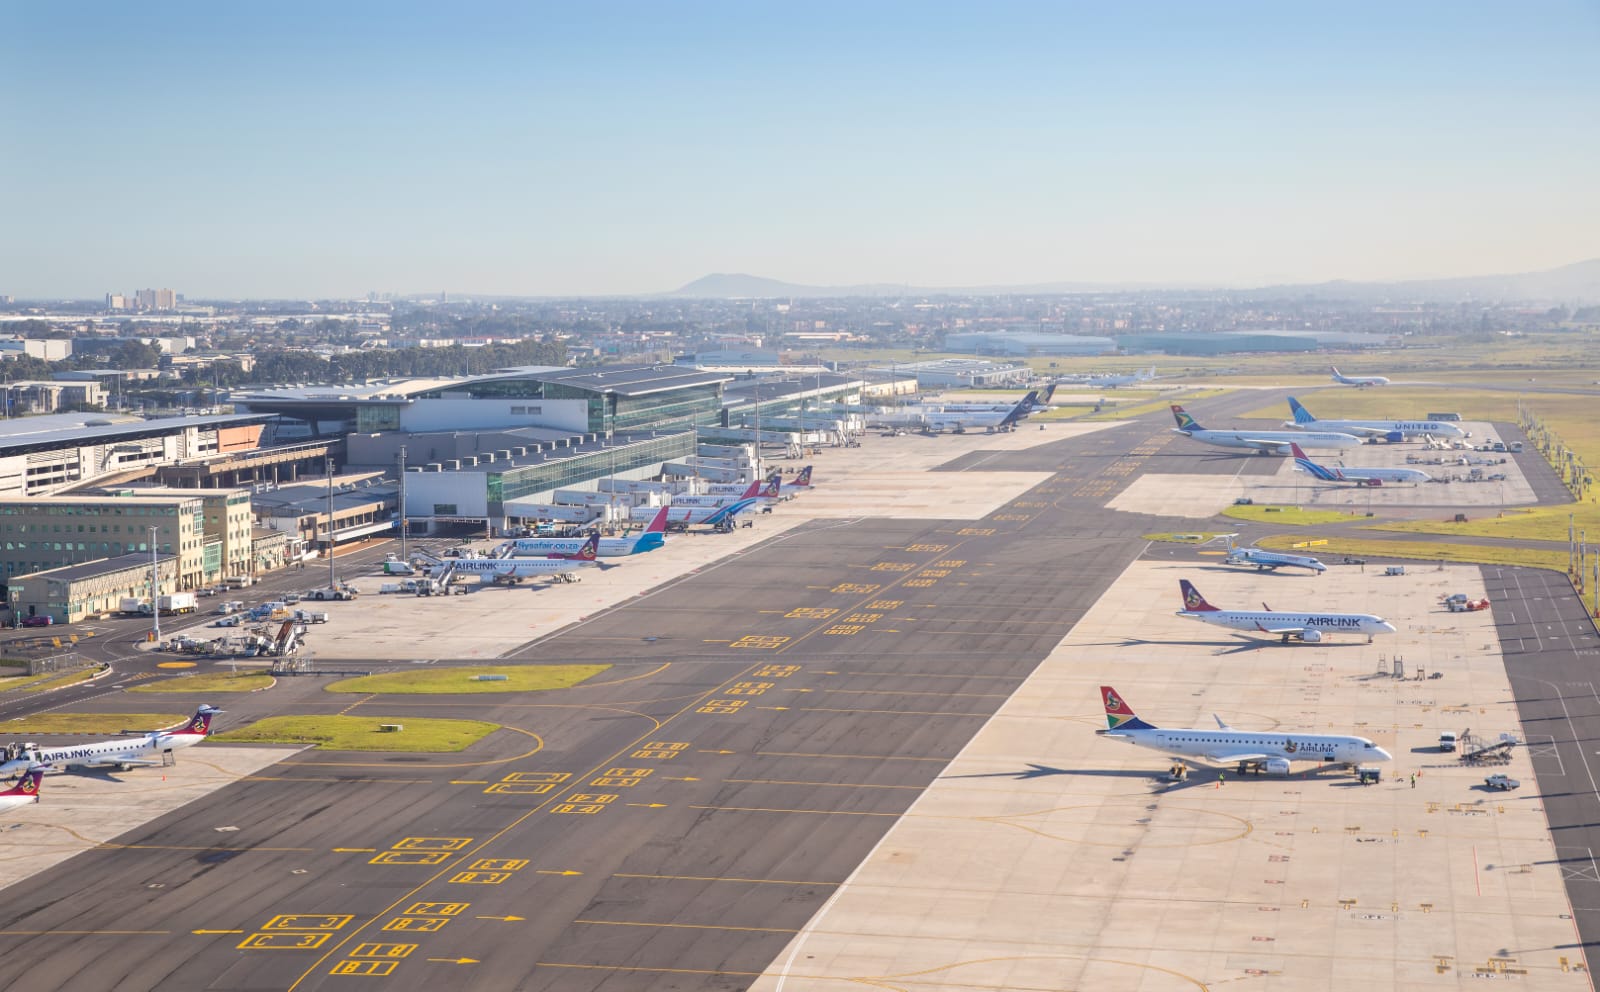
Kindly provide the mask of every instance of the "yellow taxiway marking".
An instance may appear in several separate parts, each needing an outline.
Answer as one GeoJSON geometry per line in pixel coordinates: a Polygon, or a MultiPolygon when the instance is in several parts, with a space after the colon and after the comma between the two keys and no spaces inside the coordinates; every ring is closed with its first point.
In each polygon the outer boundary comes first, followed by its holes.
{"type": "Polygon", "coordinates": [[[662,923],[584,919],[574,919],[571,923],[578,924],[612,926],[651,927],[677,929],[684,929],[771,933],[798,933],[798,929],[786,928],[776,928],[689,924],[679,923],[662,923]]]}
{"type": "Polygon", "coordinates": [[[716,643],[727,644],[732,643],[732,639],[703,639],[702,643],[716,643]]]}
{"type": "Polygon", "coordinates": [[[829,787],[883,789],[901,789],[922,790],[925,786],[913,785],[884,785],[865,783],[847,783],[752,779],[723,779],[725,783],[744,784],[761,784],[829,787]]]}
{"type": "Polygon", "coordinates": [[[877,760],[897,760],[947,763],[954,759],[949,757],[935,757],[846,754],[797,752],[754,752],[758,756],[848,759],[877,760]]]}
{"type": "Polygon", "coordinates": [[[696,876],[620,873],[615,873],[612,877],[654,880],[674,880],[708,882],[728,882],[752,884],[770,884],[808,886],[839,886],[842,882],[830,881],[815,881],[764,879],[739,877],[696,876]]]}
{"type": "Polygon", "coordinates": [[[667,804],[657,803],[628,803],[626,806],[642,808],[665,808],[667,804]]]}
{"type": "Polygon", "coordinates": [[[870,714],[883,714],[905,716],[949,717],[987,719],[993,714],[986,713],[973,713],[893,710],[856,708],[798,707],[757,707],[757,709],[794,709],[805,712],[853,713],[870,714]]]}
{"type": "Polygon", "coordinates": [[[337,847],[330,850],[335,853],[375,853],[377,849],[373,848],[361,848],[337,847]]]}
{"type": "Polygon", "coordinates": [[[866,670],[862,671],[825,671],[818,674],[848,676],[871,677],[971,679],[1003,679],[1021,681],[1027,676],[1021,675],[990,675],[910,672],[890,672],[866,670]]]}
{"type": "MultiPolygon", "coordinates": [[[[665,662],[647,672],[621,678],[598,682],[586,682],[570,688],[591,688],[603,686],[610,686],[647,678],[660,673],[671,667],[672,662],[665,662]]],[[[630,640],[638,640],[635,638],[626,638],[630,640]]]]}
{"type": "Polygon", "coordinates": [[[196,662],[175,661],[159,662],[156,667],[163,669],[184,669],[196,667],[196,662]]]}
{"type": "MultiPolygon", "coordinates": [[[[502,730],[520,734],[532,738],[536,746],[529,751],[503,758],[478,761],[443,763],[428,766],[432,769],[479,767],[494,765],[501,765],[529,758],[541,752],[544,748],[544,740],[533,732],[510,726],[501,726],[502,730]]],[[[287,766],[295,768],[326,767],[388,767],[374,762],[315,761],[292,758],[286,761],[287,766]]],[[[394,706],[418,707],[441,704],[407,703],[398,703],[394,706]]]]}
{"type": "Polygon", "coordinates": [[[675,777],[665,776],[662,780],[671,781],[696,782],[702,780],[696,777],[675,777]]]}
{"type": "Polygon", "coordinates": [[[747,807],[729,807],[691,804],[688,808],[717,811],[759,812],[774,813],[857,816],[870,817],[901,817],[901,812],[883,812],[827,810],[747,807]]]}
{"type": "Polygon", "coordinates": [[[481,962],[478,959],[464,958],[427,958],[426,960],[430,962],[449,963],[459,965],[476,964],[481,962]]]}
{"type": "Polygon", "coordinates": [[[583,872],[574,870],[535,870],[535,873],[540,874],[567,876],[578,876],[583,874],[583,872]]]}
{"type": "Polygon", "coordinates": [[[246,931],[239,929],[198,929],[190,931],[193,935],[198,935],[242,934],[246,931]]]}
{"type": "Polygon", "coordinates": [[[95,845],[98,850],[152,850],[175,851],[202,851],[212,853],[285,852],[309,852],[316,849],[301,847],[255,847],[229,848],[213,846],[183,845],[129,845],[106,842],[95,845]]]}
{"type": "Polygon", "coordinates": [[[348,715],[351,711],[368,702],[376,698],[376,694],[369,694],[353,702],[343,710],[339,711],[339,715],[348,715]]]}
{"type": "Polygon", "coordinates": [[[735,751],[723,749],[718,750],[702,749],[697,749],[697,753],[706,753],[726,755],[737,753],[735,751]]]}
{"type": "Polygon", "coordinates": [[[509,922],[518,921],[524,921],[526,918],[514,915],[499,916],[485,915],[480,915],[475,918],[482,920],[492,920],[509,922]]]}
{"type": "Polygon", "coordinates": [[[486,780],[450,780],[449,784],[456,785],[482,785],[491,784],[486,780]]]}

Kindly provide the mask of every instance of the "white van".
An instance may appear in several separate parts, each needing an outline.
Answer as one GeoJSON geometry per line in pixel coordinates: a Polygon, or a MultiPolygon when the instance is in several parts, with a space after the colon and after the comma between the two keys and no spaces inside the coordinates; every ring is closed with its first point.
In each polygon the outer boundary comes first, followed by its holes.
{"type": "Polygon", "coordinates": [[[1438,740],[1438,747],[1441,752],[1454,752],[1457,748],[1457,734],[1452,731],[1445,731],[1440,734],[1438,740]]]}

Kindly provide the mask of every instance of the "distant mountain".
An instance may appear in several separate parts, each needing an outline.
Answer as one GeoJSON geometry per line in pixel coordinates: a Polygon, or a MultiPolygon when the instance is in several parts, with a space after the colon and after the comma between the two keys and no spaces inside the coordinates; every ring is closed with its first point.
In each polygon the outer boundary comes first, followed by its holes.
{"type": "Polygon", "coordinates": [[[1079,283],[1067,282],[997,286],[955,287],[922,287],[905,284],[876,283],[841,286],[821,286],[798,284],[747,274],[719,274],[705,276],[665,295],[701,299],[878,297],[957,295],[963,296],[1034,295],[1105,292],[1148,291],[1206,288],[1197,285],[1179,284],[1112,283],[1079,283]]]}
{"type": "Polygon", "coordinates": [[[1288,295],[1351,299],[1435,301],[1492,301],[1521,300],[1555,302],[1600,302],[1600,259],[1590,259],[1554,269],[1529,273],[1390,282],[1329,281],[1324,283],[1265,287],[1254,292],[1266,295],[1288,295]]]}
{"type": "Polygon", "coordinates": [[[1309,296],[1336,299],[1415,301],[1493,301],[1600,302],[1600,257],[1545,271],[1507,275],[1477,276],[1393,282],[1359,282],[1339,280],[1312,284],[1294,284],[1242,289],[1193,284],[1061,282],[1005,286],[927,287],[884,283],[830,286],[796,284],[748,274],[712,274],[696,280],[664,296],[705,299],[890,297],[951,295],[978,296],[1213,290],[1256,296],[1309,296]]]}

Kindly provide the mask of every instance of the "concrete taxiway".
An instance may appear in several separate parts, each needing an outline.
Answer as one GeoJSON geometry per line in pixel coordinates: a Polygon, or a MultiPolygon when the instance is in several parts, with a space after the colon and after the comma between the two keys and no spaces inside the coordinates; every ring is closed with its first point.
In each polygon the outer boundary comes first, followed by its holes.
{"type": "MultiPolygon", "coordinates": [[[[1113,981],[1159,990],[1265,979],[1272,988],[1406,987],[1395,974],[1445,984],[1528,975],[1564,988],[1586,983],[1570,920],[1559,933],[1561,879],[1549,861],[1531,773],[1519,794],[1481,798],[1459,767],[1424,751],[1442,726],[1516,729],[1505,676],[1483,618],[1423,609],[1445,584],[1465,592],[1471,570],[1410,576],[1396,584],[1337,570],[1316,580],[1166,563],[1134,566],[1146,530],[1172,530],[1175,522],[1103,508],[1151,466],[1194,481],[1235,469],[1171,447],[1154,418],[1076,436],[947,447],[938,485],[993,484],[975,473],[1042,473],[976,519],[817,519],[755,537],[748,547],[508,653],[531,662],[605,659],[615,666],[590,684],[539,696],[355,697],[323,693],[311,678],[225,705],[240,722],[283,709],[383,717],[451,715],[493,720],[508,728],[460,755],[299,754],[58,866],[42,885],[11,886],[0,922],[0,988],[515,988],[519,989],[1093,987],[1113,981]],[[1194,723],[1214,709],[1255,730],[1307,721],[1371,732],[1424,774],[1416,786],[1350,787],[1335,775],[1236,782],[1160,786],[1163,757],[1098,740],[1095,686],[1108,670],[1141,712],[1160,722],[1194,723]],[[1176,574],[1194,568],[1211,598],[1339,593],[1341,609],[1375,609],[1404,620],[1391,642],[1279,647],[1174,618],[1176,574]],[[1444,678],[1412,681],[1374,674],[1394,653],[1444,678]],[[1462,845],[1492,852],[1472,868],[1462,845]]],[[[868,440],[881,464],[903,440],[898,439],[868,440]]]]}

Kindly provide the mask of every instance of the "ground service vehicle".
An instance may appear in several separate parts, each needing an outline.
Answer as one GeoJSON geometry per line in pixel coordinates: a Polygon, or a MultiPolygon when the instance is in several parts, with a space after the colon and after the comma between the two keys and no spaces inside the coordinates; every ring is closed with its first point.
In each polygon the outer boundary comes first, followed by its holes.
{"type": "Polygon", "coordinates": [[[1438,747],[1440,751],[1447,752],[1454,752],[1457,747],[1457,734],[1452,731],[1445,731],[1440,734],[1438,740],[1438,747]]]}
{"type": "Polygon", "coordinates": [[[1520,787],[1520,781],[1503,774],[1495,774],[1485,778],[1486,787],[1494,790],[1509,791],[1520,787]]]}

